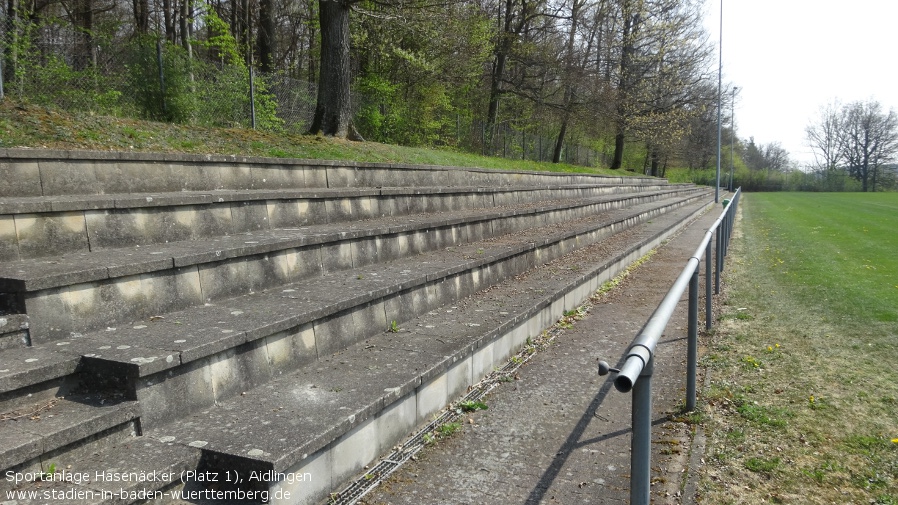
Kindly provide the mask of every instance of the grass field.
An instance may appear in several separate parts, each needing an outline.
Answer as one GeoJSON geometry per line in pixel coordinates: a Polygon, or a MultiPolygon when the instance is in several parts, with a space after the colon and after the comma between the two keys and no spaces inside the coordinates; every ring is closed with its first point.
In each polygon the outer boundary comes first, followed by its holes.
{"type": "Polygon", "coordinates": [[[703,393],[702,416],[708,437],[700,488],[702,504],[796,503],[898,505],[898,194],[767,193],[745,195],[725,271],[726,294],[720,322],[701,358],[711,377],[703,393]]]}

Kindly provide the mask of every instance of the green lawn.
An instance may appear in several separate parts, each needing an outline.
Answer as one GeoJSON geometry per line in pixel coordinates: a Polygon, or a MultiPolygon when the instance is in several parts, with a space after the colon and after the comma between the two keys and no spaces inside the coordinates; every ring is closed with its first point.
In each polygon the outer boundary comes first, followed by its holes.
{"type": "Polygon", "coordinates": [[[898,222],[898,194],[765,193],[745,195],[725,273],[726,295],[720,322],[703,358],[711,378],[703,396],[709,439],[702,479],[702,503],[824,503],[898,504],[898,222]]]}

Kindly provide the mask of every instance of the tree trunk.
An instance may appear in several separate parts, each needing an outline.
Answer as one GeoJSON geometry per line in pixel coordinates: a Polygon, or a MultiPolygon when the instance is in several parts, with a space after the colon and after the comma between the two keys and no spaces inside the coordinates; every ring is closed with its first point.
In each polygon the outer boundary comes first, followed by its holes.
{"type": "Polygon", "coordinates": [[[176,16],[173,5],[171,0],[163,0],[163,16],[165,32],[165,37],[168,42],[175,43],[176,41],[175,26],[176,20],[176,16]]]}
{"type": "Polygon", "coordinates": [[[610,168],[615,170],[621,168],[622,164],[622,158],[624,146],[625,136],[623,131],[619,131],[615,137],[615,147],[612,162],[610,168]]]}
{"type": "Polygon", "coordinates": [[[77,71],[84,70],[91,67],[93,63],[93,0],[79,0],[74,3],[72,15],[74,24],[76,29],[73,65],[73,69],[77,71]]]}
{"type": "Polygon", "coordinates": [[[562,122],[559,134],[556,141],[553,153],[552,163],[559,163],[561,160],[561,155],[564,143],[564,139],[565,137],[568,124],[568,118],[566,113],[562,122]]]}
{"type": "Polygon", "coordinates": [[[321,52],[317,102],[314,116],[309,133],[361,140],[351,123],[350,70],[350,59],[349,55],[350,41],[349,25],[350,3],[344,0],[319,0],[319,18],[321,30],[321,52]]]}
{"type": "Polygon", "coordinates": [[[133,4],[135,21],[135,26],[136,32],[140,35],[146,35],[149,31],[149,0],[133,0],[133,4]]]}
{"type": "Polygon", "coordinates": [[[270,73],[274,71],[275,33],[275,21],[273,0],[260,0],[259,7],[259,18],[258,45],[260,68],[262,72],[270,73]]]}

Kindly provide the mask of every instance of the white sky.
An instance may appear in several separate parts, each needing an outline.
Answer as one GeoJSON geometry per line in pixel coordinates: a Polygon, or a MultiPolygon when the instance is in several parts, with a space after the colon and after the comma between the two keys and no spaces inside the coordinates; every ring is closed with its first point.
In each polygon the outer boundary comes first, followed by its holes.
{"type": "MultiPolygon", "coordinates": [[[[898,106],[898,2],[892,0],[723,0],[723,82],[738,87],[735,109],[736,132],[739,138],[746,139],[753,136],[759,145],[777,141],[788,151],[793,162],[805,164],[814,160],[804,132],[807,125],[818,120],[820,107],[838,99],[843,103],[873,99],[879,101],[885,110],[898,106]]],[[[706,25],[715,46],[720,43],[720,16],[721,0],[706,0],[706,25]]]]}

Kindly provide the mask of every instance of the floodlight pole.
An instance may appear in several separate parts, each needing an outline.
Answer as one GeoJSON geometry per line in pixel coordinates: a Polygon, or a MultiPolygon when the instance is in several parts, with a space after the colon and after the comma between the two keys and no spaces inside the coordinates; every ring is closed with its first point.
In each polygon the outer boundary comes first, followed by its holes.
{"type": "Polygon", "coordinates": [[[721,160],[721,105],[722,83],[722,41],[723,19],[723,0],[720,0],[720,20],[719,55],[718,81],[717,120],[717,146],[716,169],[715,197],[714,202],[719,203],[720,178],[721,160]]]}
{"type": "Polygon", "coordinates": [[[733,182],[734,160],[734,152],[735,130],[735,118],[734,113],[735,95],[738,88],[734,86],[732,91],[731,114],[731,157],[728,189],[731,193],[733,190],[733,182]]]}

